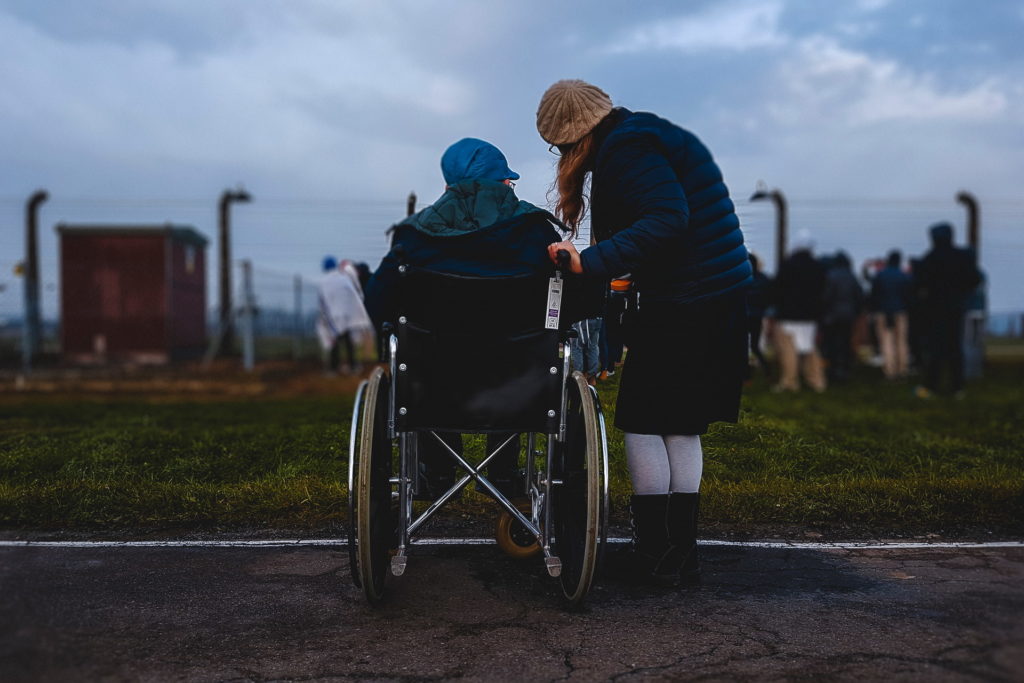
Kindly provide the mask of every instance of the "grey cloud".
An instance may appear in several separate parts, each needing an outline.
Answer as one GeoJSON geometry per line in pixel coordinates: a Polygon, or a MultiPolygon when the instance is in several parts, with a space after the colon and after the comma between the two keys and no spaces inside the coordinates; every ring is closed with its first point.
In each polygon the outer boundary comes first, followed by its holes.
{"type": "Polygon", "coordinates": [[[781,0],[763,0],[758,2],[746,1],[719,4],[705,8],[701,11],[673,17],[664,17],[628,29],[604,49],[611,54],[651,51],[672,50],[694,53],[721,50],[741,51],[782,45],[789,41],[779,29],[779,20],[783,7],[781,0]]]}
{"type": "MultiPolygon", "coordinates": [[[[4,88],[0,89],[0,143],[8,170],[0,176],[0,220],[10,235],[22,223],[23,197],[40,185],[58,196],[189,198],[202,207],[224,187],[244,181],[258,199],[240,215],[251,246],[239,242],[240,252],[271,260],[279,254],[256,246],[274,243],[288,212],[273,201],[306,198],[339,203],[290,228],[314,249],[345,226],[387,225],[411,188],[426,202],[441,192],[438,158],[445,145],[465,135],[487,138],[502,148],[523,178],[517,189],[528,200],[544,205],[554,162],[533,128],[537,100],[550,82],[567,77],[586,78],[608,91],[619,104],[661,114],[696,132],[719,158],[736,197],[746,197],[759,177],[796,195],[892,197],[947,194],[968,185],[995,197],[1016,195],[1024,171],[1019,124],[1024,108],[1024,55],[1019,51],[1020,10],[1011,3],[903,2],[867,7],[846,3],[721,1],[468,3],[462,2],[209,2],[96,0],[90,3],[7,0],[0,9],[0,60],[5,66],[4,88]],[[371,216],[338,208],[358,200],[377,200],[382,208],[371,216]],[[928,52],[936,45],[949,47],[940,56],[928,52]]],[[[193,214],[201,230],[215,226],[212,208],[193,214]]],[[[177,218],[160,207],[151,213],[158,221],[177,218]]],[[[294,244],[295,258],[315,261],[294,244]]]]}

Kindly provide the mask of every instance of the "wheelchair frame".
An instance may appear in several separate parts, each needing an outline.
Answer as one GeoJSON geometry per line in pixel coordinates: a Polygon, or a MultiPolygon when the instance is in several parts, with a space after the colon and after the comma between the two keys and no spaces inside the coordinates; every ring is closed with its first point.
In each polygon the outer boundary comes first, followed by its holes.
{"type": "Polygon", "coordinates": [[[557,417],[557,433],[526,432],[526,482],[530,513],[524,513],[480,472],[516,435],[512,435],[475,465],[458,453],[433,430],[397,431],[396,418],[396,377],[407,369],[398,360],[398,338],[392,334],[388,341],[387,371],[379,366],[357,389],[351,424],[348,476],[350,525],[348,541],[352,579],[372,605],[384,600],[387,575],[402,576],[407,569],[409,552],[421,527],[472,480],[497,502],[502,511],[520,524],[540,547],[548,574],[560,580],[563,596],[570,605],[579,605],[588,593],[606,542],[608,511],[608,454],[605,422],[596,391],[579,371],[571,371],[567,340],[558,343],[562,366],[561,398],[557,417]],[[436,438],[465,474],[418,514],[412,505],[417,483],[417,438],[436,438]],[[581,430],[583,458],[582,469],[571,469],[567,463],[573,440],[581,430]],[[540,469],[536,465],[538,434],[546,436],[545,461],[540,469]],[[398,466],[392,465],[396,445],[398,466]]]}

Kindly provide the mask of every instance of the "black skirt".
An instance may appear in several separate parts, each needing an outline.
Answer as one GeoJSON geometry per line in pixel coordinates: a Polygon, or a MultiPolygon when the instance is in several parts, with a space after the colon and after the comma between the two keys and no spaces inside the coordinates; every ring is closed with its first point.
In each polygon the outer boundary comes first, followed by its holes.
{"type": "Polygon", "coordinates": [[[638,434],[683,435],[705,434],[710,423],[718,421],[734,422],[738,420],[741,394],[747,366],[748,342],[744,299],[739,296],[730,296],[719,300],[684,306],[640,302],[640,310],[633,319],[627,322],[626,339],[628,350],[617,401],[615,426],[624,431],[638,434]]]}

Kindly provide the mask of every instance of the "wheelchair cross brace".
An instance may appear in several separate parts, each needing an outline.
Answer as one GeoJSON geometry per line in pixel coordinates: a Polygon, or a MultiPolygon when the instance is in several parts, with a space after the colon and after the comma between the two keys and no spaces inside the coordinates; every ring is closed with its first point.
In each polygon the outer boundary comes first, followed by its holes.
{"type": "MultiPolygon", "coordinates": [[[[402,458],[403,471],[399,477],[390,479],[390,483],[398,485],[399,507],[401,511],[398,550],[391,560],[392,575],[399,576],[403,575],[407,562],[407,549],[412,543],[412,535],[442,507],[470,482],[474,481],[487,490],[500,506],[525,528],[542,546],[548,573],[553,577],[560,576],[561,562],[557,557],[552,555],[546,534],[514,505],[481,472],[518,434],[511,435],[475,467],[459,454],[433,430],[429,432],[466,473],[463,477],[437,499],[416,518],[412,517],[409,490],[412,481],[406,468],[411,458],[402,458]]],[[[542,507],[543,500],[549,498],[551,486],[561,484],[561,480],[552,480],[549,470],[541,483],[546,491],[538,492],[536,508],[542,507]]],[[[410,445],[406,433],[399,433],[400,449],[407,453],[410,445]]],[[[532,470],[533,445],[533,434],[530,433],[528,447],[528,464],[532,470]]],[[[548,444],[549,458],[553,455],[554,442],[548,444]]],[[[545,513],[545,528],[550,527],[545,513]]]]}

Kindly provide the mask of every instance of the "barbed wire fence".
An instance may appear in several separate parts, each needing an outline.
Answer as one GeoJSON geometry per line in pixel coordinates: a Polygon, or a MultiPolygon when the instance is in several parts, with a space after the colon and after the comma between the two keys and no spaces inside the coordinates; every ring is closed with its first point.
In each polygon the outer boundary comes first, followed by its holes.
{"type": "MultiPolygon", "coordinates": [[[[375,265],[387,250],[386,228],[405,216],[405,197],[388,200],[286,200],[257,197],[254,202],[235,208],[234,253],[252,262],[253,330],[253,356],[258,360],[311,359],[320,352],[314,327],[317,313],[316,273],[323,254],[330,253],[375,265]]],[[[42,208],[39,236],[39,260],[42,307],[42,353],[54,359],[61,357],[61,304],[60,252],[55,232],[48,227],[63,221],[112,225],[162,222],[173,216],[173,223],[193,226],[212,238],[207,257],[207,335],[212,338],[218,334],[213,256],[215,213],[211,198],[153,198],[133,200],[63,197],[56,193],[42,208]]],[[[830,253],[842,247],[858,262],[883,255],[888,247],[899,247],[908,256],[926,251],[926,226],[940,219],[951,220],[960,231],[961,211],[949,198],[891,200],[796,197],[790,201],[791,236],[808,228],[817,242],[817,253],[830,253]]],[[[1024,225],[1024,202],[1013,197],[983,202],[982,263],[1000,297],[988,311],[986,326],[989,336],[1024,337],[1024,300],[1011,292],[1024,258],[1024,245],[1019,228],[1024,225]]],[[[24,283],[19,271],[25,249],[22,234],[25,198],[0,196],[0,367],[17,367],[23,347],[24,283]]],[[[773,263],[774,216],[769,205],[735,199],[749,247],[767,264],[773,263]]],[[[241,263],[232,264],[234,309],[241,307],[241,263]]],[[[590,243],[586,225],[577,242],[582,249],[590,243]]],[[[234,351],[240,351],[236,337],[234,351]]]]}
{"type": "Polygon", "coordinates": [[[319,309],[317,285],[297,274],[290,275],[254,264],[252,268],[252,289],[257,308],[254,329],[257,358],[290,358],[295,360],[319,356],[319,347],[316,338],[315,325],[319,309]]]}
{"type": "Polygon", "coordinates": [[[221,352],[241,354],[245,368],[250,370],[256,361],[279,360],[298,361],[319,358],[320,348],[316,336],[316,323],[319,312],[318,291],[317,284],[299,274],[290,274],[254,265],[247,259],[234,263],[239,286],[233,290],[231,325],[234,333],[231,337],[236,348],[222,349],[223,333],[218,311],[210,310],[206,324],[211,332],[211,342],[207,354],[207,362],[221,352]]]}

